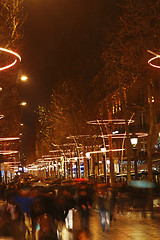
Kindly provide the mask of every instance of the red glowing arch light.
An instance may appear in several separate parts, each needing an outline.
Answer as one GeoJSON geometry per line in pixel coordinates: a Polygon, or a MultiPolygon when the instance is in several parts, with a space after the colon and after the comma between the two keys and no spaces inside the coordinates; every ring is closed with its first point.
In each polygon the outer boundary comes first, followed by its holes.
{"type": "Polygon", "coordinates": [[[19,54],[11,50],[5,49],[7,48],[1,48],[0,46],[0,51],[8,53],[14,56],[15,57],[16,57],[13,62],[5,66],[1,67],[0,66],[0,71],[2,71],[10,68],[14,66],[18,61],[18,60],[21,61],[21,58],[19,54]]]}

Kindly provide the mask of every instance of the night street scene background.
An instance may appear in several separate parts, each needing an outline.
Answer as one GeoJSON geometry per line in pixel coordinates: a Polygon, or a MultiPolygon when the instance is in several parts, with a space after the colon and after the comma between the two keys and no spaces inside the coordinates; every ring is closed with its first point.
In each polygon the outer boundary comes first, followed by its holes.
{"type": "Polygon", "coordinates": [[[159,221],[160,217],[160,79],[160,0],[150,0],[10,0],[0,0],[0,162],[0,240],[89,240],[116,239],[122,240],[160,239],[159,221]]]}

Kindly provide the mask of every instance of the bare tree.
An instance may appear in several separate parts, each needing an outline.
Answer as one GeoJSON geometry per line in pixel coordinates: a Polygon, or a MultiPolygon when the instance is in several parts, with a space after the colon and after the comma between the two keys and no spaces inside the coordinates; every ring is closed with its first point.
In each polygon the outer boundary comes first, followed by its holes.
{"type": "MultiPolygon", "coordinates": [[[[13,68],[0,72],[0,87],[2,87],[2,91],[0,93],[0,114],[4,114],[4,119],[1,120],[0,124],[1,132],[1,136],[15,136],[19,135],[21,130],[20,125],[22,116],[20,108],[20,98],[17,83],[17,77],[19,69],[19,65],[17,65],[13,68]]],[[[23,0],[0,0],[0,36],[1,42],[0,47],[10,49],[19,53],[24,45],[24,37],[23,26],[27,16],[24,11],[23,4],[23,0]]],[[[13,57],[7,54],[0,51],[1,58],[0,59],[0,66],[4,66],[13,61],[13,57]]]]}
{"type": "MultiPolygon", "coordinates": [[[[153,1],[140,1],[134,0],[132,1],[124,0],[122,6],[122,14],[119,19],[119,26],[111,32],[106,32],[106,40],[105,50],[103,54],[104,63],[104,68],[101,72],[101,77],[97,77],[96,82],[95,80],[96,90],[98,84],[105,86],[102,91],[104,96],[105,91],[105,96],[101,102],[104,105],[109,107],[115,114],[119,114],[124,116],[126,124],[127,144],[126,146],[127,150],[128,163],[127,174],[128,181],[131,180],[130,170],[131,154],[131,150],[129,136],[128,119],[131,115],[131,108],[132,104],[140,105],[141,104],[137,101],[140,100],[132,95],[135,95],[137,90],[144,93],[143,105],[146,109],[148,94],[149,94],[147,86],[151,84],[150,71],[147,62],[148,59],[147,48],[157,48],[160,36],[158,34],[160,25],[159,14],[160,3],[153,1]],[[119,111],[115,110],[116,106],[120,106],[119,111]],[[137,89],[136,90],[133,94],[133,89],[137,89]]],[[[152,131],[154,127],[154,122],[150,120],[150,130],[148,139],[152,139],[153,137],[154,131],[152,131]]],[[[149,178],[152,179],[151,172],[151,156],[148,158],[149,178]]],[[[148,140],[148,152],[150,151],[150,144],[153,140],[148,140]]],[[[152,116],[153,111],[150,112],[152,116]]]]}
{"type": "Polygon", "coordinates": [[[86,114],[86,109],[85,105],[81,99],[80,99],[78,94],[73,84],[63,83],[58,89],[53,91],[50,103],[46,106],[39,106],[38,108],[39,122],[37,126],[38,132],[37,136],[40,141],[47,143],[49,149],[52,142],[58,144],[62,144],[66,142],[66,137],[71,135],[75,136],[76,135],[83,134],[87,126],[86,121],[87,121],[86,114]]]}
{"type": "Polygon", "coordinates": [[[24,6],[23,8],[24,1],[22,0],[1,0],[0,3],[0,23],[1,21],[0,29],[1,47],[11,47],[19,49],[23,44],[22,40],[24,36],[23,31],[23,26],[26,19],[27,14],[24,11],[24,6]]]}

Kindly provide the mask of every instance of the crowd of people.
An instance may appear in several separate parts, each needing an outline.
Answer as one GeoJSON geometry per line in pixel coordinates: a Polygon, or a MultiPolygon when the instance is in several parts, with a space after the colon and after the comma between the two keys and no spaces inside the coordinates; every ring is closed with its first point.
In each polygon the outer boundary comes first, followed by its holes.
{"type": "MultiPolygon", "coordinates": [[[[70,231],[74,231],[74,210],[78,211],[80,220],[80,230],[89,231],[90,210],[94,209],[98,210],[103,231],[109,231],[110,223],[114,217],[115,207],[117,212],[123,213],[125,207],[135,204],[132,191],[132,196],[130,197],[131,192],[128,191],[128,187],[125,186],[120,188],[112,188],[108,186],[92,184],[88,182],[80,182],[82,183],[70,184],[57,184],[49,188],[42,186],[33,187],[32,185],[23,183],[23,186],[21,185],[11,183],[5,186],[1,182],[0,191],[0,196],[2,201],[0,211],[0,236],[9,236],[16,240],[24,240],[28,239],[37,240],[55,240],[61,239],[61,229],[59,226],[64,226],[70,231]],[[29,223],[29,228],[27,223],[29,223]]],[[[147,191],[143,192],[143,198],[138,193],[138,199],[142,201],[143,199],[143,210],[146,205],[146,199],[145,195],[147,191]]]]}
{"type": "Polygon", "coordinates": [[[93,205],[94,187],[88,184],[80,184],[79,186],[67,185],[63,186],[61,185],[57,186],[51,190],[45,187],[32,187],[27,185],[22,188],[17,188],[17,185],[8,185],[6,190],[3,186],[5,185],[1,184],[3,190],[1,192],[1,198],[5,203],[1,206],[0,218],[0,235],[7,236],[12,236],[16,240],[22,240],[26,239],[26,235],[31,234],[33,239],[39,240],[60,239],[60,231],[58,228],[58,223],[64,224],[69,231],[73,231],[73,210],[76,209],[80,212],[81,228],[87,230],[89,226],[89,208],[93,205]],[[30,222],[31,228],[31,232],[27,227],[26,220],[30,222]]]}

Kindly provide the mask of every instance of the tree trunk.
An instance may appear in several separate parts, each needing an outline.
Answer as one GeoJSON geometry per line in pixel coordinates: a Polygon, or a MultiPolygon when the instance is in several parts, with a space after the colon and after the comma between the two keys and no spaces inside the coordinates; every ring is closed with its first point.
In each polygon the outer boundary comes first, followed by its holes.
{"type": "Polygon", "coordinates": [[[71,157],[70,164],[70,178],[73,179],[73,169],[72,156],[72,149],[70,149],[70,159],[71,157]]]}
{"type": "MultiPolygon", "coordinates": [[[[148,138],[147,141],[147,152],[148,160],[147,158],[148,172],[148,179],[149,181],[153,181],[152,166],[152,140],[154,133],[154,113],[152,99],[152,89],[151,91],[152,86],[150,85],[148,85],[148,93],[149,109],[150,121],[148,138]]],[[[148,210],[153,210],[153,190],[150,188],[148,191],[148,200],[147,205],[148,210]]]]}
{"type": "Polygon", "coordinates": [[[83,146],[83,152],[84,166],[84,178],[88,178],[87,164],[86,154],[85,150],[85,146],[83,146]]]}
{"type": "Polygon", "coordinates": [[[125,122],[126,140],[126,145],[127,161],[127,182],[130,182],[131,180],[131,145],[130,141],[129,132],[128,117],[126,104],[125,102],[123,90],[121,84],[119,84],[120,88],[120,96],[122,105],[122,109],[124,114],[125,122]]]}
{"type": "MultiPolygon", "coordinates": [[[[115,181],[114,170],[114,163],[113,154],[112,149],[113,151],[112,140],[112,134],[111,136],[112,132],[112,121],[110,123],[111,125],[109,126],[111,126],[108,130],[108,136],[109,134],[108,138],[109,148],[110,151],[109,151],[110,167],[110,171],[111,185],[114,185],[115,181]]],[[[110,110],[109,113],[109,120],[112,120],[112,112],[110,110]]]]}
{"type": "Polygon", "coordinates": [[[149,130],[147,142],[147,149],[148,163],[147,161],[148,165],[148,179],[151,181],[153,181],[152,168],[152,137],[154,134],[154,119],[152,98],[152,91],[151,89],[152,87],[149,83],[148,88],[148,93],[149,109],[149,117],[150,115],[149,121],[150,125],[149,123],[149,130]]]}

